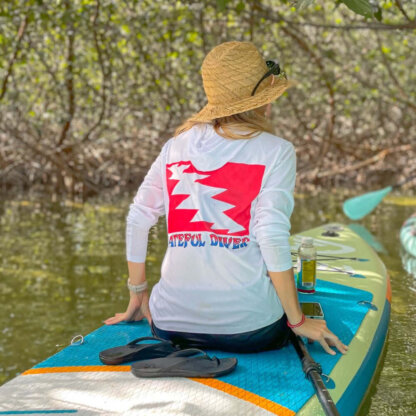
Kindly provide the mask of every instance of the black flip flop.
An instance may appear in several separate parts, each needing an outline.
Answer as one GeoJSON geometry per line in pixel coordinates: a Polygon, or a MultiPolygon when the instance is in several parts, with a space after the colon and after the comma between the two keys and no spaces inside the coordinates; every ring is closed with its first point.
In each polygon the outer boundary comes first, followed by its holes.
{"type": "Polygon", "coordinates": [[[210,357],[202,350],[194,348],[190,348],[174,352],[164,358],[160,358],[142,361],[132,364],[131,371],[135,376],[148,378],[157,377],[178,377],[211,378],[227,374],[234,370],[237,364],[237,358],[225,358],[219,359],[215,357],[210,357]]]}
{"type": "Polygon", "coordinates": [[[104,350],[99,353],[99,357],[102,363],[109,365],[116,365],[132,361],[143,360],[148,360],[154,358],[166,357],[173,352],[178,351],[178,348],[174,346],[172,342],[155,337],[142,337],[134,340],[123,346],[120,346],[104,350]],[[144,340],[160,341],[156,343],[148,343],[137,345],[144,340]]]}

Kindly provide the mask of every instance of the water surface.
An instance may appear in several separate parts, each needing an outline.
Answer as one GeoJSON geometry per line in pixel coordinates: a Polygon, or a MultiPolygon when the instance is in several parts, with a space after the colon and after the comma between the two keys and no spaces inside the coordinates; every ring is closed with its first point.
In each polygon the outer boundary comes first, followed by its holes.
{"type": "MultiPolygon", "coordinates": [[[[126,216],[132,195],[113,201],[98,198],[82,204],[65,201],[52,202],[33,198],[26,200],[19,198],[9,199],[2,197],[0,204],[0,384],[10,379],[61,349],[77,334],[85,335],[102,325],[102,321],[116,312],[124,311],[128,300],[124,234],[126,216]]],[[[416,210],[416,199],[394,198],[380,206],[360,224],[364,225],[384,247],[385,251],[381,256],[389,271],[392,283],[393,299],[389,337],[382,369],[360,414],[380,415],[416,415],[416,404],[414,388],[416,384],[416,346],[414,326],[416,319],[416,278],[403,267],[398,234],[401,223],[416,210]]],[[[342,195],[321,194],[315,197],[298,195],[292,220],[292,233],[330,222],[350,223],[341,211],[342,195]]],[[[166,244],[165,226],[163,220],[151,230],[147,262],[147,276],[151,285],[157,282],[166,244]]]]}

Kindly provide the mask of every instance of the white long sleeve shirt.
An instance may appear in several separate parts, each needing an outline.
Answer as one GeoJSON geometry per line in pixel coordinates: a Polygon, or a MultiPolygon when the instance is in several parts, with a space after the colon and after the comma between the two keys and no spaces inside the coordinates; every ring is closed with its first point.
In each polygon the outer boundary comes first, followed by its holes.
{"type": "Polygon", "coordinates": [[[294,147],[290,142],[266,132],[252,139],[226,139],[216,133],[212,125],[208,123],[194,127],[178,136],[167,141],[140,186],[127,215],[126,237],[127,261],[144,263],[146,256],[148,232],[161,215],[166,215],[168,247],[163,260],[160,280],[153,288],[150,299],[150,309],[155,325],[164,330],[199,333],[232,334],[254,330],[271,324],[283,315],[282,306],[266,270],[283,271],[292,268],[289,240],[290,220],[294,205],[293,195],[296,172],[296,157],[294,147]]]}

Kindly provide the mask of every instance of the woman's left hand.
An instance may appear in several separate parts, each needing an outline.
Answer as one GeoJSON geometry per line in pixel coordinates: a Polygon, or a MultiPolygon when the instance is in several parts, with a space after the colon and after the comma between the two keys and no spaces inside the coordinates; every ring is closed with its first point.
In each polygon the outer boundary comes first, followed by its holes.
{"type": "Polygon", "coordinates": [[[108,325],[116,324],[122,321],[139,321],[145,318],[148,320],[149,324],[151,324],[152,320],[149,307],[149,296],[147,291],[139,293],[134,293],[130,292],[130,300],[126,312],[122,313],[116,313],[115,316],[108,318],[103,322],[108,325]]]}

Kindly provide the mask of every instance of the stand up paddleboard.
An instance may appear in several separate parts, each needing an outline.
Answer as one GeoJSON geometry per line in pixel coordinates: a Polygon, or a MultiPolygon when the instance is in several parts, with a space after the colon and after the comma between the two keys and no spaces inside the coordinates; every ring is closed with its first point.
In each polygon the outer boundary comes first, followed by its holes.
{"type": "MultiPolygon", "coordinates": [[[[85,337],[84,342],[69,346],[0,387],[0,414],[35,414],[120,415],[158,416],[169,415],[203,416],[226,415],[240,416],[293,415],[319,415],[324,413],[310,382],[305,377],[298,357],[292,345],[279,350],[252,354],[241,354],[207,351],[218,358],[234,356],[238,358],[238,366],[234,372],[216,379],[163,378],[157,379],[140,379],[131,374],[129,365],[105,366],[100,361],[98,355],[101,350],[125,344],[138,337],[152,335],[146,321],[101,327],[85,337]]],[[[292,249],[297,250],[302,236],[314,237],[318,253],[318,278],[315,294],[300,294],[300,301],[320,301],[329,328],[350,348],[347,354],[331,356],[317,343],[307,346],[310,354],[322,367],[328,389],[341,415],[354,415],[362,402],[376,370],[385,343],[390,315],[391,290],[386,268],[373,249],[348,227],[331,223],[331,233],[325,225],[291,237],[292,249]]]]}

